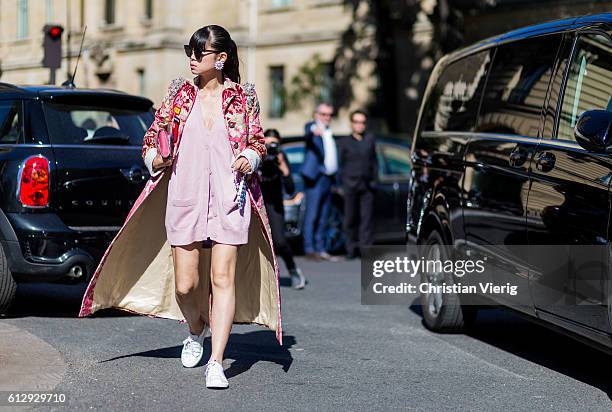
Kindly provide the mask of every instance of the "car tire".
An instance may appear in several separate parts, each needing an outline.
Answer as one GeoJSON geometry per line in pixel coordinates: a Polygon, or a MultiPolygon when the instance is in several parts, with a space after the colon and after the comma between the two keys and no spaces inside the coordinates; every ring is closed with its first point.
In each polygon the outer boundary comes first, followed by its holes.
{"type": "Polygon", "coordinates": [[[13,301],[15,296],[17,285],[13,278],[12,274],[9,269],[7,258],[2,247],[0,245],[0,314],[5,314],[9,308],[13,301]]]}
{"type": "MultiPolygon", "coordinates": [[[[420,299],[423,315],[423,323],[429,329],[436,332],[459,332],[474,325],[478,310],[478,306],[468,305],[461,305],[460,298],[457,294],[451,293],[430,294],[421,292],[420,299]]],[[[422,249],[424,252],[423,256],[427,259],[439,259],[443,261],[452,258],[449,249],[438,231],[434,230],[428,235],[422,249]]],[[[443,282],[449,285],[454,284],[453,273],[439,273],[437,282],[443,282]]],[[[421,282],[430,282],[432,279],[422,272],[421,277],[421,282]]]]}

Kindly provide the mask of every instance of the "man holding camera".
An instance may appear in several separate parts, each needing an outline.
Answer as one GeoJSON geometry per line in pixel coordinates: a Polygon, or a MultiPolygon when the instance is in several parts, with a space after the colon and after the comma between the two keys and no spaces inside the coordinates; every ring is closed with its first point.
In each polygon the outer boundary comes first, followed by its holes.
{"type": "Polygon", "coordinates": [[[267,154],[258,170],[261,180],[260,185],[270,225],[275,252],[282,257],[290,274],[292,287],[296,289],[303,289],[307,281],[300,268],[296,267],[291,248],[284,235],[285,222],[284,218],[283,189],[288,193],[294,193],[294,184],[287,157],[280,147],[281,135],[276,129],[269,129],[264,132],[267,154]]]}

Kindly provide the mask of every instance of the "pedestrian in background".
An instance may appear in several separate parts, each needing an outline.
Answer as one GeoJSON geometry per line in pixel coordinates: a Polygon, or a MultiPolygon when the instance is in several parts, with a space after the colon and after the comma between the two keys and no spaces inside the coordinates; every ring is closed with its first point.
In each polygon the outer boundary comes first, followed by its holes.
{"type": "Polygon", "coordinates": [[[351,134],[338,139],[338,143],[340,167],[340,178],[344,201],[344,217],[343,226],[346,239],[347,259],[353,259],[360,255],[362,248],[370,246],[373,241],[372,219],[373,213],[373,205],[378,169],[374,135],[366,131],[367,116],[365,112],[360,110],[355,110],[350,114],[351,134]]]}
{"type": "Polygon", "coordinates": [[[305,257],[311,260],[319,260],[338,261],[339,259],[330,255],[324,247],[324,238],[331,205],[332,189],[335,182],[338,165],[337,146],[330,126],[334,109],[330,103],[324,102],[318,105],[314,114],[314,120],[306,123],[304,132],[305,148],[304,160],[301,171],[304,181],[306,201],[303,236],[305,257]]]}
{"type": "Polygon", "coordinates": [[[265,206],[269,221],[275,252],[282,257],[290,274],[292,287],[296,289],[303,289],[307,281],[300,268],[296,266],[291,248],[284,234],[285,222],[284,215],[283,192],[290,194],[296,191],[288,159],[281,147],[281,136],[277,129],[269,129],[264,132],[267,154],[262,163],[258,172],[261,178],[261,188],[265,206]]]}

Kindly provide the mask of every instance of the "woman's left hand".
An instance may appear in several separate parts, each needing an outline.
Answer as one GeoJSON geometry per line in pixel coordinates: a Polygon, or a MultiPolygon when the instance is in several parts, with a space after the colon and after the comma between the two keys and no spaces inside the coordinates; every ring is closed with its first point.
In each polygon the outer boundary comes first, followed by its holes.
{"type": "Polygon", "coordinates": [[[251,166],[247,159],[243,156],[239,156],[234,162],[231,167],[235,170],[240,172],[244,174],[250,173],[251,171],[251,166]]]}

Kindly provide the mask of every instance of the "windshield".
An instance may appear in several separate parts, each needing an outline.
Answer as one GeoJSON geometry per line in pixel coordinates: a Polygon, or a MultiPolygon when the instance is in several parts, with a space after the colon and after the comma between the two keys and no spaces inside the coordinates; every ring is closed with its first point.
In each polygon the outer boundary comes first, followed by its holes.
{"type": "Polygon", "coordinates": [[[47,102],[43,106],[51,144],[75,144],[92,145],[90,144],[141,146],[143,137],[154,117],[150,111],[98,106],[88,106],[72,104],[62,104],[47,102]]]}

